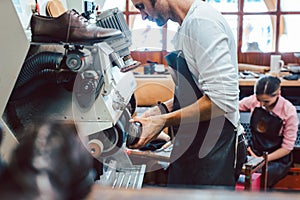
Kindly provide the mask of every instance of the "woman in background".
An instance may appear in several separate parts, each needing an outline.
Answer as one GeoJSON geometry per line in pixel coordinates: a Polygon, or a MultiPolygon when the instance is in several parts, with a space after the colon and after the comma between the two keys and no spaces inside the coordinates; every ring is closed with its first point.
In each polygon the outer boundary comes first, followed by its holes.
{"type": "Polygon", "coordinates": [[[248,97],[243,98],[239,103],[239,111],[251,111],[251,116],[250,125],[252,137],[247,149],[250,155],[256,157],[262,156],[263,152],[268,152],[268,178],[267,182],[268,188],[272,188],[278,181],[286,176],[292,163],[292,158],[291,151],[293,150],[297,135],[299,121],[298,120],[296,108],[288,100],[281,96],[280,79],[272,76],[264,76],[257,80],[254,90],[254,94],[248,97]]]}

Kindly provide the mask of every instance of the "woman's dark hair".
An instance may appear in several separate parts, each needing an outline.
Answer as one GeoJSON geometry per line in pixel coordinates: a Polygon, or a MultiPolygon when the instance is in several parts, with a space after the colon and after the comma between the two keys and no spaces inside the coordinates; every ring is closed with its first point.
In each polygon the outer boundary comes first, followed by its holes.
{"type": "Polygon", "coordinates": [[[271,76],[264,76],[260,78],[259,78],[256,83],[254,91],[255,94],[258,95],[266,94],[267,95],[274,96],[276,91],[280,88],[280,84],[281,82],[279,78],[271,76]]]}

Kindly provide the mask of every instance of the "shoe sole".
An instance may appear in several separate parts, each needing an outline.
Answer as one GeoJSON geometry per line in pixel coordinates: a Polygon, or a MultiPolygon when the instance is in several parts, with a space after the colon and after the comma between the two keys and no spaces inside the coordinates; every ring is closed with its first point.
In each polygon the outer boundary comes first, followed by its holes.
{"type": "Polygon", "coordinates": [[[31,42],[42,43],[62,43],[79,44],[91,44],[103,42],[108,39],[113,38],[118,36],[110,36],[96,39],[90,40],[71,41],[66,41],[59,39],[51,37],[45,36],[32,36],[31,41],[31,42]]]}
{"type": "Polygon", "coordinates": [[[122,72],[127,72],[137,68],[137,67],[141,65],[141,62],[135,61],[135,63],[131,65],[127,66],[124,67],[119,70],[122,72]]]}

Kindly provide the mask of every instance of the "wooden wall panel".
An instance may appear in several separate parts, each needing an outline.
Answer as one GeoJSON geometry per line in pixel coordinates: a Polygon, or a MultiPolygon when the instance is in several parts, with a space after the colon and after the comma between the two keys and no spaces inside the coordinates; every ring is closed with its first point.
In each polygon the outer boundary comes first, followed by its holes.
{"type": "Polygon", "coordinates": [[[148,60],[149,61],[158,62],[159,64],[163,64],[167,65],[166,60],[165,62],[164,56],[169,52],[163,51],[132,51],[131,54],[132,58],[135,60],[142,62],[142,64],[146,64],[148,60]]]}
{"type": "MultiPolygon", "coordinates": [[[[134,60],[138,60],[139,61],[143,63],[141,64],[146,64],[148,60],[156,62],[167,65],[166,60],[165,62],[164,56],[169,52],[163,51],[132,51],[131,54],[134,60]]],[[[252,64],[256,65],[269,66],[270,64],[270,57],[271,53],[256,53],[252,52],[254,53],[240,53],[238,56],[238,62],[241,63],[252,64]]],[[[283,61],[284,59],[285,64],[292,63],[298,63],[300,66],[300,59],[296,57],[295,57],[293,53],[281,53],[282,57],[283,61]]]]}
{"type": "MultiPolygon", "coordinates": [[[[270,64],[270,55],[273,55],[274,53],[242,53],[238,55],[238,62],[241,63],[253,64],[258,65],[269,66],[270,64]]],[[[285,64],[292,63],[298,63],[300,66],[300,59],[296,57],[295,57],[293,53],[281,53],[282,57],[282,60],[284,60],[285,64]]]]}

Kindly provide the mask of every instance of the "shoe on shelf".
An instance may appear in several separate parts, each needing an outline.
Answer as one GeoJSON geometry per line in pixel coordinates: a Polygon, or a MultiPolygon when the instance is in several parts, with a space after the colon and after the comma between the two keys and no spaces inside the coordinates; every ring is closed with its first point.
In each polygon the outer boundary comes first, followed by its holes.
{"type": "Polygon", "coordinates": [[[94,43],[101,42],[108,38],[115,36],[121,36],[122,34],[121,30],[100,27],[95,24],[87,22],[89,21],[81,15],[75,10],[68,10],[59,16],[57,17],[53,17],[38,15],[32,15],[30,23],[32,36],[32,42],[39,42],[50,43],[54,42],[73,43],[94,43]]]}

